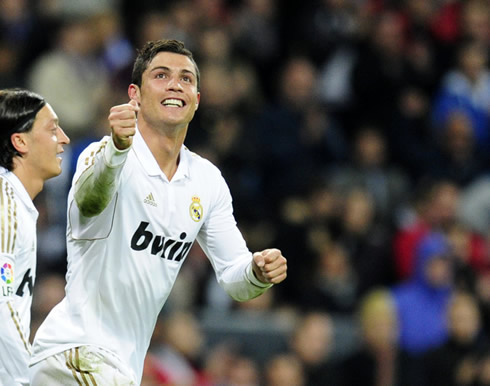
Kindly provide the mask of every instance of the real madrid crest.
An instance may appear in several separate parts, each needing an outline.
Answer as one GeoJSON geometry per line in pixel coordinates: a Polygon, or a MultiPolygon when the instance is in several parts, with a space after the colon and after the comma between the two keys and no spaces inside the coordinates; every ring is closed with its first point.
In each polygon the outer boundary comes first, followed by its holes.
{"type": "Polygon", "coordinates": [[[200,198],[196,196],[192,196],[192,202],[190,205],[189,209],[191,218],[196,222],[198,222],[202,219],[203,213],[203,208],[200,202],[200,198]]]}

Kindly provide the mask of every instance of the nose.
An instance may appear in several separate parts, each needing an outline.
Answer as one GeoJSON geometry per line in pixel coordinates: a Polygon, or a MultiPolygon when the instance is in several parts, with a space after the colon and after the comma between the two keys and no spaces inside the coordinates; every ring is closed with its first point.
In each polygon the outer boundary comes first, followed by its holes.
{"type": "Polygon", "coordinates": [[[180,78],[177,76],[173,76],[169,78],[167,85],[167,89],[172,90],[182,90],[183,88],[180,82],[180,78]]]}
{"type": "Polygon", "coordinates": [[[69,138],[66,134],[61,127],[58,127],[58,142],[62,144],[68,144],[70,143],[70,139],[69,138]]]}

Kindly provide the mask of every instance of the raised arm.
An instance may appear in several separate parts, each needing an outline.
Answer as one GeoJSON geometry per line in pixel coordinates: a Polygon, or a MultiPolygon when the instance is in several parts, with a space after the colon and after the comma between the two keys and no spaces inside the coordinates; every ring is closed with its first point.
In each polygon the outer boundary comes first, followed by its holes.
{"type": "Polygon", "coordinates": [[[75,184],[75,200],[79,209],[81,214],[86,217],[92,217],[101,213],[112,199],[116,190],[118,178],[121,172],[133,139],[136,129],[136,116],[139,109],[136,101],[132,100],[128,103],[112,107],[108,118],[111,129],[111,140],[99,142],[99,148],[87,153],[86,159],[79,161],[89,165],[82,173],[77,180],[75,184]]]}

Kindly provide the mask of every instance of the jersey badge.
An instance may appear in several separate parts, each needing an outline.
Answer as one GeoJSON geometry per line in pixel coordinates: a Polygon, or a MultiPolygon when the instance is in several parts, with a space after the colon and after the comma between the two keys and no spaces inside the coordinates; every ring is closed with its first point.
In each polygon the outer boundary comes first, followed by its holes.
{"type": "Polygon", "coordinates": [[[157,203],[155,201],[152,193],[150,192],[146,197],[144,200],[144,203],[151,205],[155,207],[157,207],[157,203]]]}
{"type": "Polygon", "coordinates": [[[196,196],[192,196],[192,202],[190,205],[189,210],[191,218],[196,222],[198,222],[202,219],[203,213],[203,208],[200,202],[200,198],[196,196]]]}
{"type": "Polygon", "coordinates": [[[6,263],[0,267],[0,276],[1,280],[7,284],[12,284],[14,279],[13,269],[11,265],[12,264],[6,263]]]}

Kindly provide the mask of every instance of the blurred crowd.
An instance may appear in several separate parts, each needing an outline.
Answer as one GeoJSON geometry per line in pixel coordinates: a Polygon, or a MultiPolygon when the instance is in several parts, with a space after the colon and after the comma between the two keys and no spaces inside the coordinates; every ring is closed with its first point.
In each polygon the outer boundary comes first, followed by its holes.
{"type": "Polygon", "coordinates": [[[35,202],[40,212],[38,227],[39,260],[33,312],[33,330],[64,292],[66,199],[78,154],[87,144],[109,133],[107,118],[110,106],[128,101],[127,91],[135,52],[145,41],[163,38],[181,39],[193,52],[201,72],[201,102],[186,139],[187,147],[218,165],[229,185],[234,199],[235,217],[252,251],[276,245],[288,259],[288,279],[264,295],[248,303],[235,303],[218,287],[210,264],[198,246],[194,244],[157,326],[145,368],[144,385],[190,385],[471,386],[490,385],[490,0],[276,0],[0,0],[0,88],[24,86],[43,95],[59,115],[61,125],[72,141],[64,153],[62,176],[50,181],[35,202]]]}

